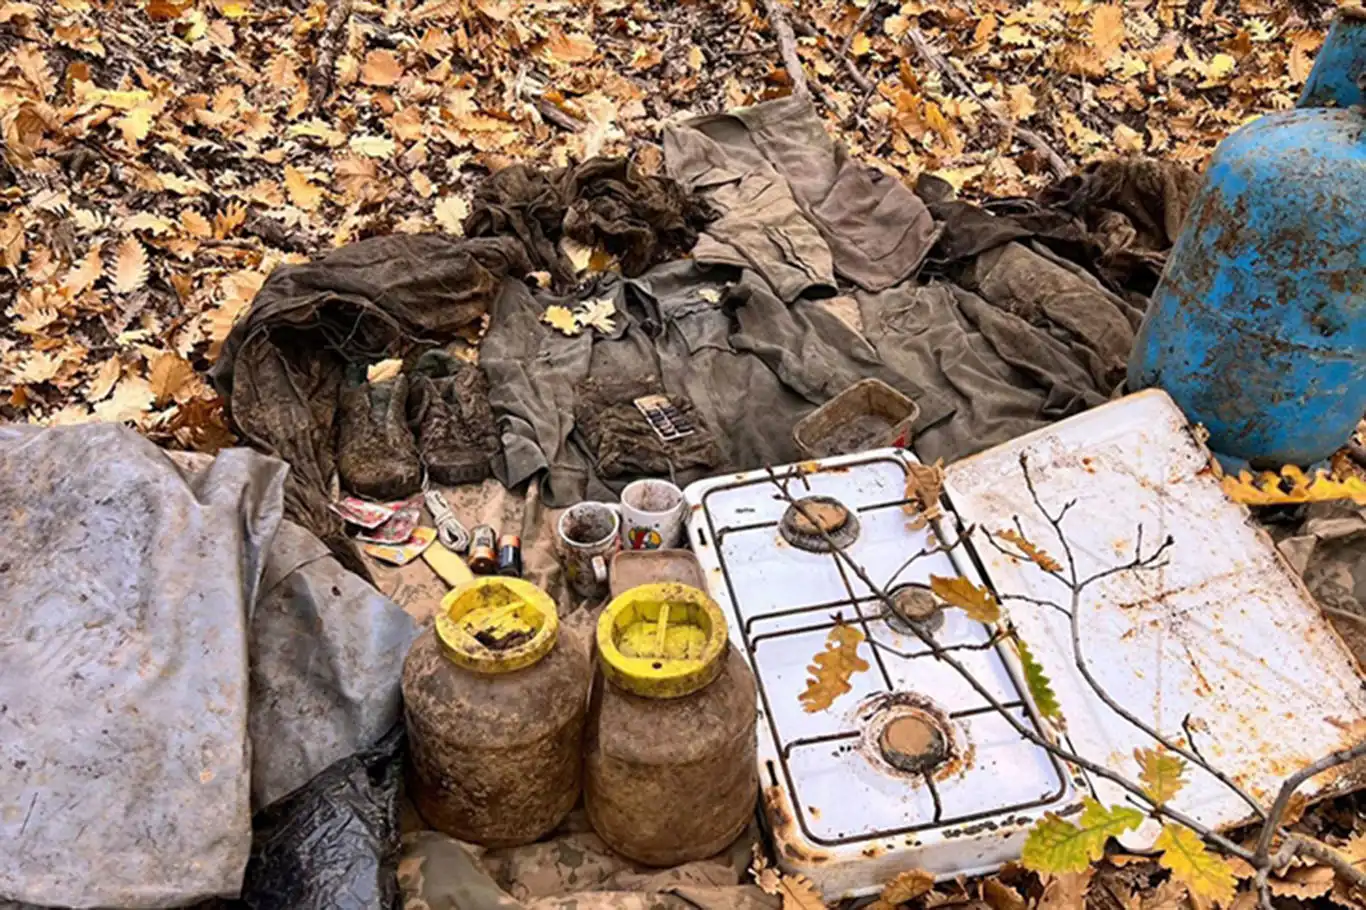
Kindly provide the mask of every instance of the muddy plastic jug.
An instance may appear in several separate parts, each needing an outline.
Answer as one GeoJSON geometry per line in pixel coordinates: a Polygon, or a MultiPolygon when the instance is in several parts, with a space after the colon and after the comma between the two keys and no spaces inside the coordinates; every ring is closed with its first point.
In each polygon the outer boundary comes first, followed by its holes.
{"type": "Polygon", "coordinates": [[[1366,408],[1366,109],[1362,108],[1366,61],[1366,12],[1359,8],[1341,8],[1310,75],[1297,109],[1263,116],[1232,134],[1216,150],[1141,327],[1129,363],[1129,388],[1159,387],[1167,391],[1191,420],[1208,428],[1210,447],[1218,453],[1266,465],[1308,464],[1327,456],[1347,440],[1366,408]]]}
{"type": "Polygon", "coordinates": [[[402,686],[410,748],[409,791],[420,814],[434,828],[457,838],[490,847],[514,846],[533,842],[556,827],[575,805],[581,793],[582,735],[592,670],[586,650],[571,640],[561,640],[554,600],[531,583],[515,578],[489,577],[463,584],[445,596],[434,625],[413,644],[405,663],[402,686]]]}
{"type": "Polygon", "coordinates": [[[748,665],[728,643],[725,620],[718,606],[702,590],[681,584],[663,583],[635,587],[610,602],[600,617],[597,630],[598,664],[586,735],[585,806],[591,825],[611,848],[630,859],[651,866],[671,866],[711,856],[723,850],[741,834],[754,814],[758,790],[756,758],[756,684],[748,665]]]}

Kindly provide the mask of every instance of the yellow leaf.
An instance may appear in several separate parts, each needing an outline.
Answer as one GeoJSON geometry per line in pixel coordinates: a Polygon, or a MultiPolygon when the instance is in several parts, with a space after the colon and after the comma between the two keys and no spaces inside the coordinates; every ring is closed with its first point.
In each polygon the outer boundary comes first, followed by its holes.
{"type": "Polygon", "coordinates": [[[810,674],[806,687],[798,696],[806,713],[815,713],[829,708],[839,697],[852,690],[850,679],[854,673],[868,670],[870,665],[857,654],[859,646],[865,638],[860,631],[839,621],[828,634],[825,649],[816,655],[807,669],[810,674]]]}
{"type": "Polygon", "coordinates": [[[1158,864],[1171,871],[1174,878],[1187,886],[1193,895],[1206,898],[1226,905],[1232,901],[1236,885],[1233,870],[1224,859],[1208,850],[1194,831],[1181,825],[1170,823],[1164,825],[1154,845],[1154,849],[1163,851],[1158,864]]]}
{"type": "Polygon", "coordinates": [[[1034,544],[1017,531],[1012,528],[995,533],[995,537],[1015,547],[1038,566],[1048,572],[1058,572],[1062,570],[1062,565],[1048,553],[1034,544]]]}
{"type": "Polygon", "coordinates": [[[146,105],[138,105],[117,121],[117,125],[121,132],[125,142],[129,147],[136,148],[140,142],[149,135],[154,117],[154,112],[152,108],[146,105]]]}
{"type": "Polygon", "coordinates": [[[1303,83],[1307,78],[1312,67],[1312,55],[1321,44],[1323,39],[1321,35],[1311,32],[1301,32],[1293,39],[1288,60],[1288,70],[1291,78],[1296,84],[1303,83]]]}
{"type": "Polygon", "coordinates": [[[377,48],[368,53],[361,68],[361,81],[365,84],[378,87],[392,86],[398,82],[404,73],[402,63],[392,51],[377,48]]]}
{"type": "Polygon", "coordinates": [[[1107,808],[1088,796],[1083,801],[1083,810],[1076,824],[1053,813],[1048,813],[1030,829],[1022,849],[1021,862],[1027,868],[1036,872],[1057,875],[1082,872],[1103,855],[1106,840],[1138,827],[1144,821],[1144,814],[1137,809],[1121,806],[1107,808]]]}
{"type": "Polygon", "coordinates": [[[1263,472],[1255,480],[1248,471],[1241,471],[1237,478],[1225,476],[1220,484],[1227,495],[1236,502],[1248,505],[1268,505],[1351,500],[1360,505],[1366,505],[1366,483],[1356,476],[1348,476],[1339,481],[1321,470],[1310,479],[1298,466],[1284,466],[1279,473],[1263,472]]]}
{"type": "Polygon", "coordinates": [[[323,190],[313,184],[306,175],[292,166],[286,165],[285,170],[285,182],[286,190],[292,203],[300,208],[310,211],[316,209],[321,202],[324,194],[323,190]]]}
{"type": "Polygon", "coordinates": [[[1117,150],[1126,154],[1137,154],[1143,152],[1145,145],[1143,135],[1137,131],[1123,124],[1117,124],[1112,133],[1112,139],[1117,150]]]}
{"type": "Polygon", "coordinates": [[[195,376],[194,370],[190,363],[173,353],[167,352],[156,356],[150,364],[149,385],[157,405],[164,405],[174,398],[195,376]]]}
{"type": "Polygon", "coordinates": [[[966,578],[960,576],[949,578],[931,575],[931,589],[934,594],[946,602],[963,610],[971,618],[980,622],[997,622],[1000,618],[1000,606],[994,595],[984,587],[975,585],[966,578]]]}
{"type": "Polygon", "coordinates": [[[1226,83],[1238,65],[1236,59],[1229,54],[1219,53],[1212,57],[1208,65],[1208,77],[1201,83],[1201,87],[1209,87],[1226,83]]]}
{"type": "Polygon", "coordinates": [[[1018,121],[1026,121],[1035,114],[1037,109],[1037,103],[1031,91],[1025,84],[1010,86],[1006,91],[1007,108],[1012,118],[1018,121]]]}
{"type": "Polygon", "coordinates": [[[551,63],[565,64],[584,63],[593,59],[598,52],[591,37],[582,33],[565,35],[557,30],[553,32],[543,46],[543,53],[551,63]]]}
{"type": "Polygon", "coordinates": [[[351,138],[349,146],[354,152],[374,158],[389,158],[394,154],[396,146],[393,140],[386,137],[362,135],[351,138]]]}
{"type": "Polygon", "coordinates": [[[367,366],[367,381],[372,383],[383,382],[397,377],[402,371],[403,362],[401,358],[390,358],[367,366]]]}
{"type": "Polygon", "coordinates": [[[437,202],[433,208],[433,215],[438,223],[447,233],[457,236],[463,236],[463,221],[468,216],[469,210],[468,205],[462,197],[449,194],[437,202]]]}
{"type": "Polygon", "coordinates": [[[110,393],[121,374],[121,364],[118,356],[112,356],[103,362],[90,382],[85,394],[87,402],[95,403],[106,397],[110,393]]]}
{"type": "Polygon", "coordinates": [[[212,238],[214,229],[206,218],[192,209],[186,209],[181,212],[179,218],[182,226],[189,235],[201,238],[212,238]]]}
{"type": "Polygon", "coordinates": [[[567,307],[556,305],[550,305],[542,315],[542,321],[549,325],[561,333],[568,336],[575,336],[581,334],[582,329],[579,325],[575,316],[567,307]]]}
{"type": "Polygon", "coordinates": [[[145,249],[136,237],[129,236],[120,245],[117,252],[113,281],[113,289],[117,292],[123,294],[131,293],[141,288],[148,278],[148,261],[145,249]]]}
{"type": "Polygon", "coordinates": [[[1092,13],[1091,31],[1092,43],[1102,60],[1108,61],[1116,55],[1121,48],[1125,37],[1123,9],[1119,5],[1107,4],[1095,8],[1092,13]]]}
{"type": "Polygon", "coordinates": [[[1183,777],[1186,765],[1185,760],[1162,749],[1135,749],[1134,755],[1140,766],[1140,780],[1146,793],[1157,803],[1164,804],[1176,796],[1185,785],[1183,777]]]}
{"type": "Polygon", "coordinates": [[[222,0],[218,5],[219,10],[222,15],[229,19],[238,19],[248,17],[251,13],[251,6],[249,0],[222,0]]]}
{"type": "Polygon", "coordinates": [[[704,66],[706,61],[703,52],[695,45],[689,49],[687,56],[687,61],[690,68],[695,71],[700,71],[704,66]]]}
{"type": "Polygon", "coordinates": [[[871,52],[871,42],[867,35],[863,33],[855,35],[850,46],[850,52],[854,57],[859,58],[866,56],[871,52]]]}
{"type": "Polygon", "coordinates": [[[147,380],[129,376],[119,382],[110,398],[95,405],[94,410],[95,415],[99,420],[107,422],[118,422],[133,421],[150,409],[154,400],[154,395],[147,380]]]}

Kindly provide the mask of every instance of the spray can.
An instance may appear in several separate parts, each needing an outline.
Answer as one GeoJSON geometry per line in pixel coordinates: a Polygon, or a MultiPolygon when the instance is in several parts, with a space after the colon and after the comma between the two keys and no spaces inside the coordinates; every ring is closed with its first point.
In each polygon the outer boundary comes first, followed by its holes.
{"type": "Polygon", "coordinates": [[[471,571],[477,575],[492,575],[498,569],[497,532],[489,525],[481,524],[471,530],[468,562],[471,571]]]}

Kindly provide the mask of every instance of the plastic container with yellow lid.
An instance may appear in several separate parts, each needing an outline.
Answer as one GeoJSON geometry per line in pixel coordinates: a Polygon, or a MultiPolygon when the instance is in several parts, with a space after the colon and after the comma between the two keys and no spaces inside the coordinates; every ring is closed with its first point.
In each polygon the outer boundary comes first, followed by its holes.
{"type": "Polygon", "coordinates": [[[581,792],[582,738],[591,667],[582,648],[561,639],[555,603],[542,589],[516,578],[486,577],[463,584],[446,594],[433,626],[414,643],[405,664],[402,685],[410,747],[409,791],[421,815],[434,828],[459,839],[493,848],[531,843],[556,827],[574,806],[581,792]]]}
{"type": "Polygon", "coordinates": [[[753,675],[736,649],[729,648],[725,620],[717,604],[699,589],[680,584],[647,584],[622,593],[604,609],[597,627],[598,675],[589,709],[586,740],[585,805],[592,826],[608,845],[628,858],[647,865],[670,866],[711,856],[723,850],[743,832],[754,812],[758,789],[756,761],[756,688],[753,675]]]}

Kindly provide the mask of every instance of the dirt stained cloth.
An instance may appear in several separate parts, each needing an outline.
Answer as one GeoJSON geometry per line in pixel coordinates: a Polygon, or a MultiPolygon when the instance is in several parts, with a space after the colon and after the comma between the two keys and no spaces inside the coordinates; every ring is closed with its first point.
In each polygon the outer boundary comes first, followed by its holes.
{"type": "Polygon", "coordinates": [[[531,266],[521,242],[509,237],[462,239],[439,235],[396,235],[368,239],[338,249],[314,262],[278,268],[268,278],[245,317],[234,326],[210,375],[235,429],[251,446],[284,459],[292,467],[285,488],[286,514],[318,536],[347,567],[364,574],[365,568],[344,530],[343,522],[327,507],[335,478],[338,399],[347,365],[403,356],[422,346],[434,347],[451,341],[457,330],[482,317],[506,277],[526,275],[531,266]]]}

